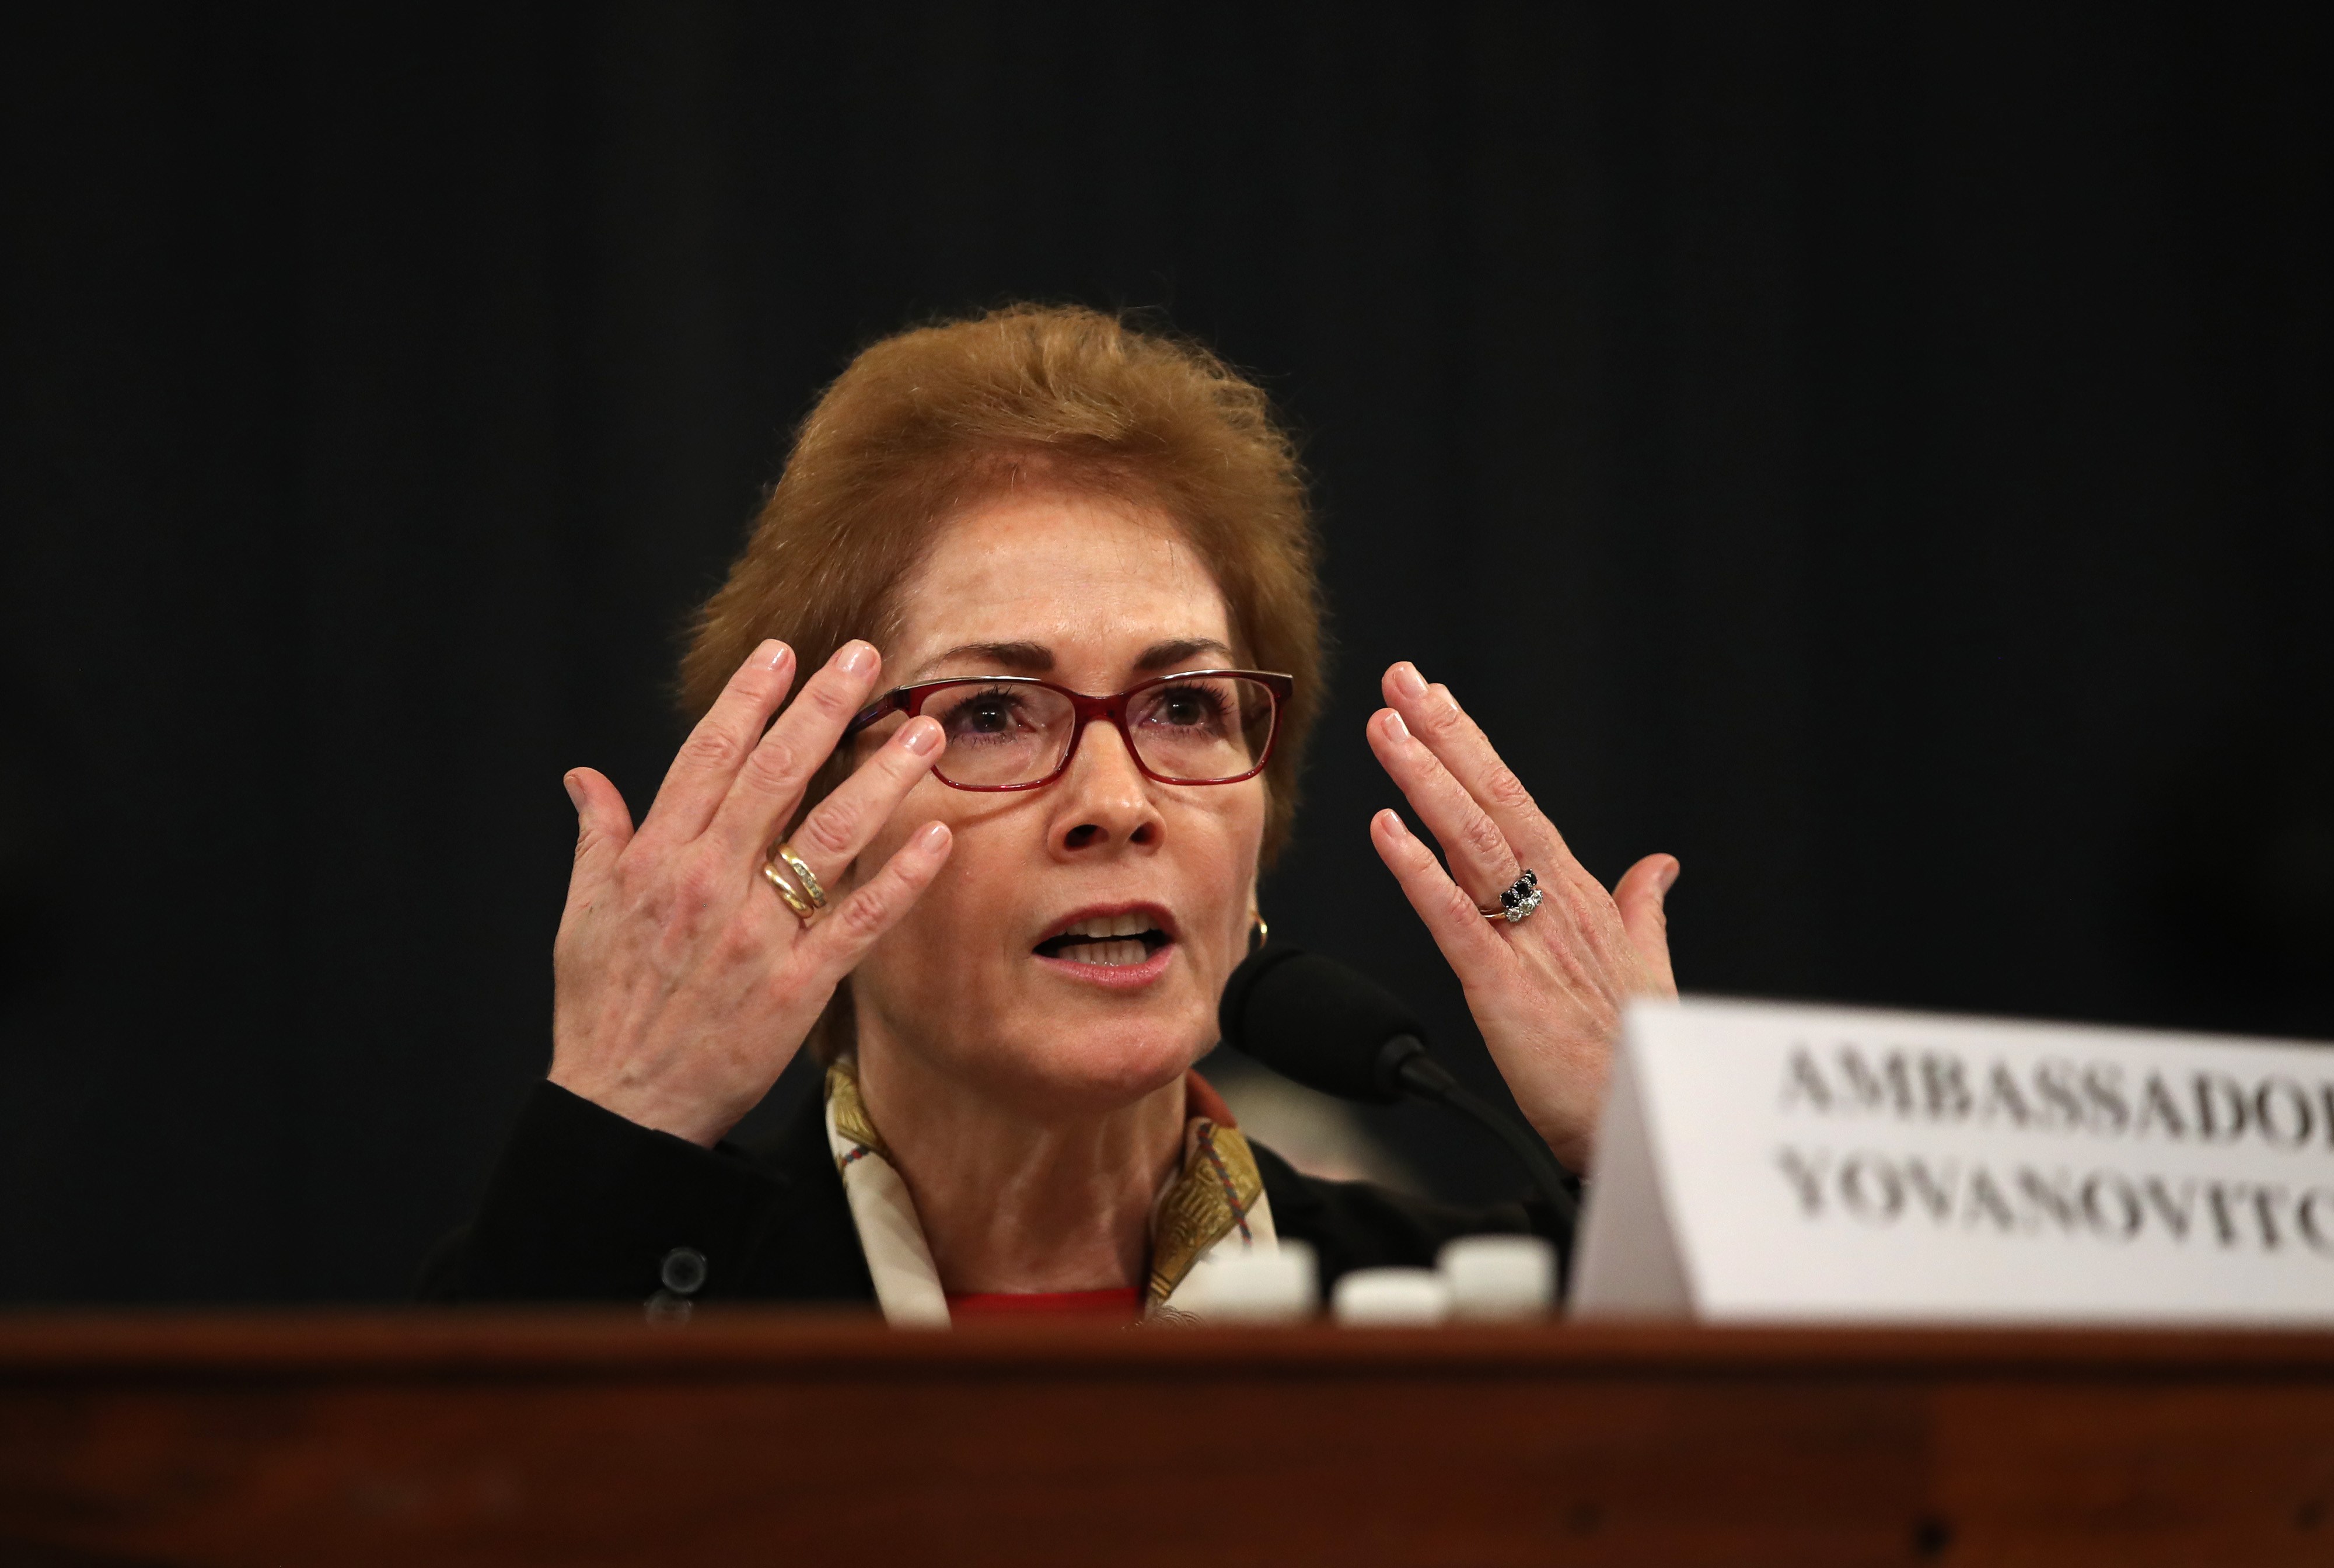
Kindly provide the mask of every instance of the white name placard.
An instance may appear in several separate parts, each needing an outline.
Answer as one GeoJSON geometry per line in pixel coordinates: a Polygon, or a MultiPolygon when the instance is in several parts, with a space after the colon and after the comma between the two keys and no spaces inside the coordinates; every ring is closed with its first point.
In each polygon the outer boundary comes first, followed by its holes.
{"type": "Polygon", "coordinates": [[[1626,1020],[1583,1222],[1571,1307],[1575,1313],[1686,1316],[1713,1321],[1845,1321],[2334,1322],[2334,1049],[2103,1028],[1965,1019],[1870,1010],[1693,1000],[1634,1007],[1626,1020]]]}

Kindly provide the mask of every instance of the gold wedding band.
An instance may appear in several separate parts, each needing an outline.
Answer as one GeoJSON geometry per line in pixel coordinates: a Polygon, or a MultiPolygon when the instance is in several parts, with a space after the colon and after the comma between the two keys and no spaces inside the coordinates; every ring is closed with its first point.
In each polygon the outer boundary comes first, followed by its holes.
{"type": "MultiPolygon", "coordinates": [[[[775,857],[764,862],[762,873],[782,900],[804,927],[810,926],[819,913],[820,905],[805,896],[804,891],[796,887],[786,870],[782,868],[775,857]]],[[[789,856],[789,866],[798,864],[789,856]]]]}
{"type": "Polygon", "coordinates": [[[818,877],[788,842],[781,841],[772,852],[785,863],[815,909],[825,909],[829,899],[818,877]]]}

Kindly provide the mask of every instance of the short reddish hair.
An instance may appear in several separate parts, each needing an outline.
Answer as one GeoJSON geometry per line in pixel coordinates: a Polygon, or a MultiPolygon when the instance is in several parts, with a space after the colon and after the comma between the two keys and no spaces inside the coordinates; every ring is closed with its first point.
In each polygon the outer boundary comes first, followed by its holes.
{"type": "MultiPolygon", "coordinates": [[[[854,636],[883,644],[896,630],[894,595],[941,523],[1022,479],[1156,508],[1175,523],[1210,570],[1227,603],[1236,656],[1248,665],[1291,673],[1296,684],[1266,776],[1268,810],[1262,848],[1268,860],[1287,842],[1304,745],[1319,707],[1324,660],[1315,534],[1297,450],[1262,391],[1201,344],[1086,308],[1015,305],[973,317],[911,329],[868,346],[828,388],[800,427],[790,455],[726,581],[699,611],[680,673],[683,701],[691,716],[702,713],[761,639],[782,638],[811,671],[854,636]]],[[[839,765],[823,774],[805,808],[844,776],[839,765]]]]}

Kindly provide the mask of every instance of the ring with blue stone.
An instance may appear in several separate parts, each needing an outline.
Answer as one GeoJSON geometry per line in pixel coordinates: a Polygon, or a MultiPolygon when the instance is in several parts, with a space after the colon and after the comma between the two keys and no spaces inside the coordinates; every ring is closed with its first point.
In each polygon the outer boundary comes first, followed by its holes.
{"type": "Polygon", "coordinates": [[[1515,881],[1500,895],[1500,905],[1496,908],[1479,906],[1479,911],[1488,919],[1513,924],[1524,920],[1538,909],[1544,897],[1534,872],[1527,867],[1515,881]]]}

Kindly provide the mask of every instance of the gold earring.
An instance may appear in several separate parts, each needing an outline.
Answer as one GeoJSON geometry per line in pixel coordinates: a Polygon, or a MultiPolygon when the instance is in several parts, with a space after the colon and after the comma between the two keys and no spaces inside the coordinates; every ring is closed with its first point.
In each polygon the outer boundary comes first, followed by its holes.
{"type": "Polygon", "coordinates": [[[1259,909],[1252,907],[1251,914],[1253,931],[1249,952],[1254,953],[1268,943],[1269,937],[1268,924],[1259,909]]]}

